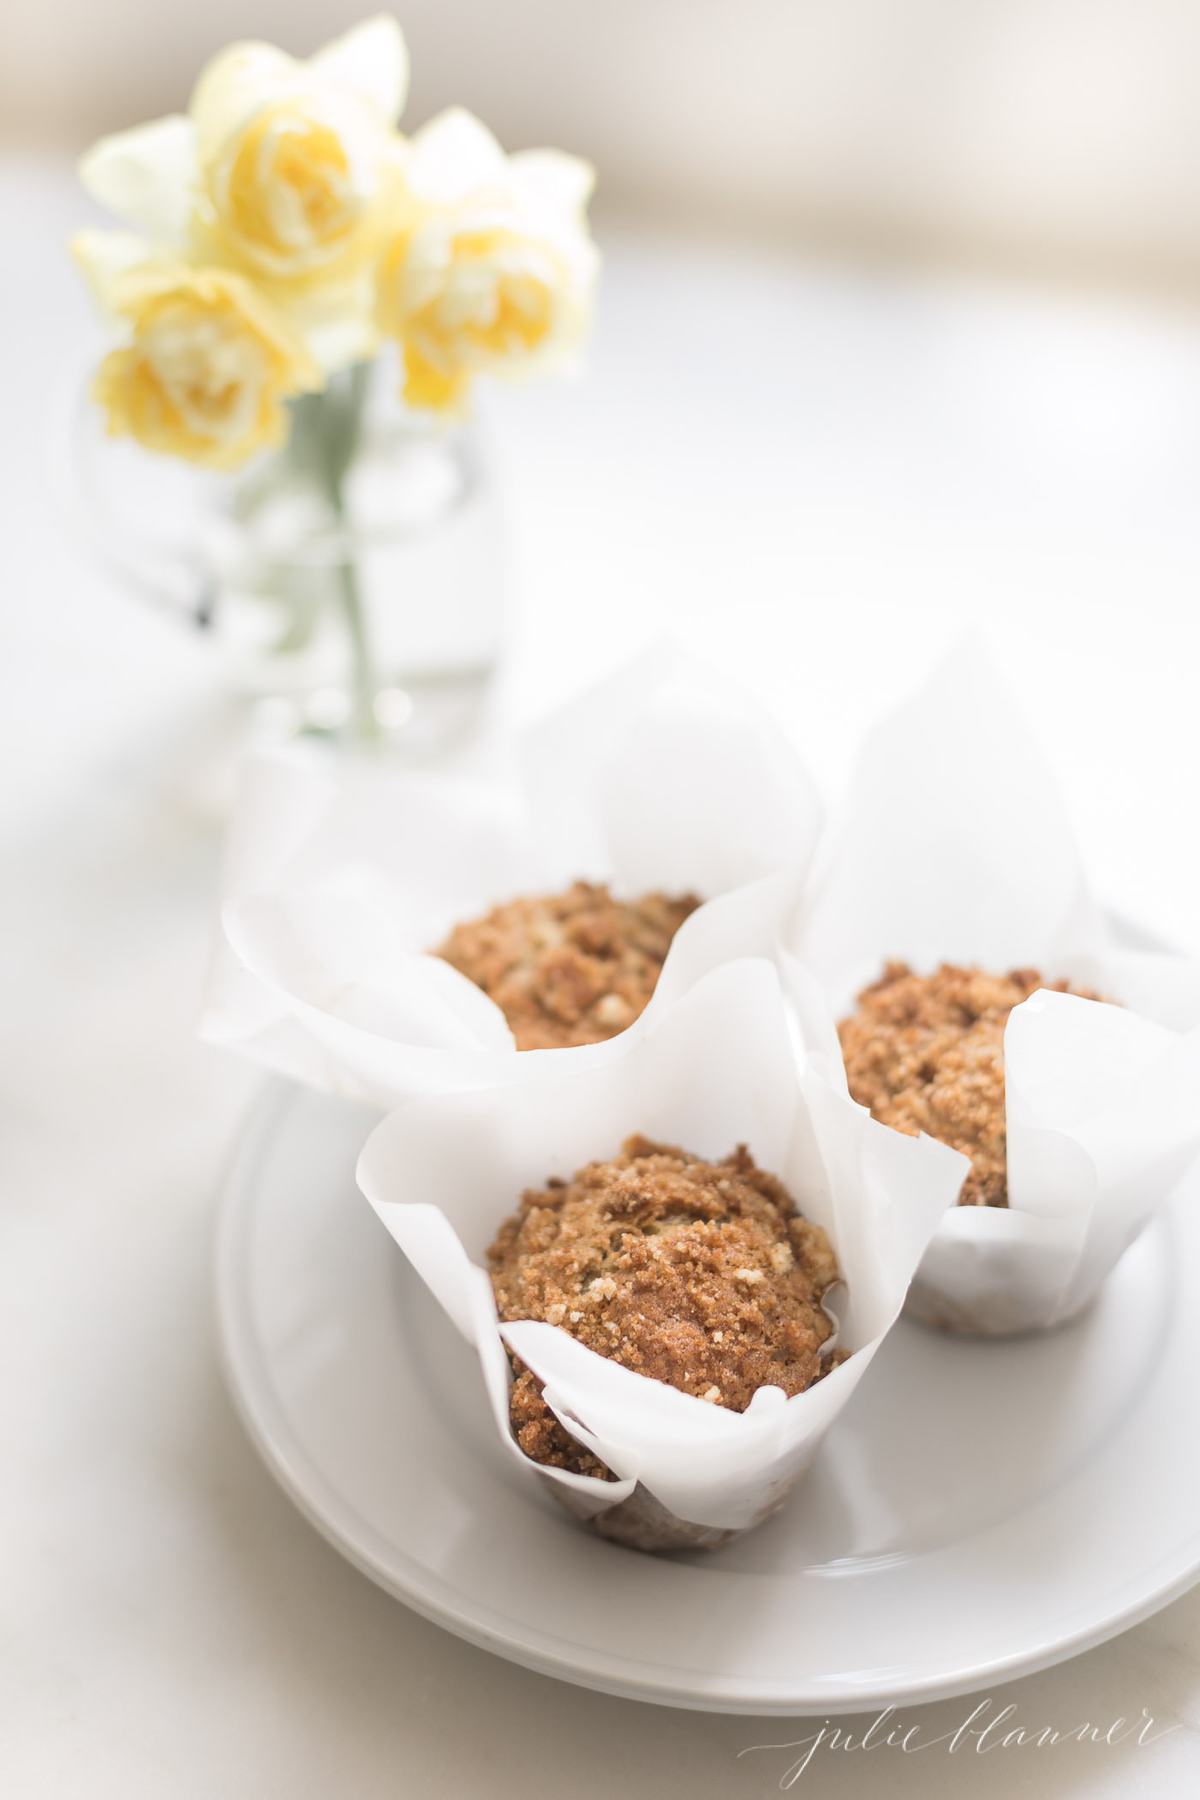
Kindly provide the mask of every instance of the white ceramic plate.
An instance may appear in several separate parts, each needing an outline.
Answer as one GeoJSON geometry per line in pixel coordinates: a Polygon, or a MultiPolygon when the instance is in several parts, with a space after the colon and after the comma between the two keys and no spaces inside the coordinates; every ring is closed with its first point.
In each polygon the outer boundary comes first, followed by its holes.
{"type": "Polygon", "coordinates": [[[946,1339],[902,1322],[825,1443],[813,1472],[785,1510],[762,1529],[718,1554],[654,1559],[596,1540],[571,1522],[500,1453],[473,1361],[354,1186],[354,1163],[372,1118],[355,1108],[278,1084],[255,1110],[231,1172],[218,1242],[218,1315],[230,1386],[254,1441],[295,1504],[352,1562],[408,1605],[472,1642],[542,1672],[627,1697],[710,1710],[797,1714],[870,1709],[948,1696],[1044,1667],[1118,1632],[1169,1601],[1200,1576],[1200,1449],[1195,1428],[1195,1381],[1200,1358],[1200,1184],[1194,1183],[1128,1253],[1094,1309],[1071,1327],[1046,1337],[995,1344],[946,1339]],[[427,1346],[420,1367],[413,1329],[427,1346]]]}

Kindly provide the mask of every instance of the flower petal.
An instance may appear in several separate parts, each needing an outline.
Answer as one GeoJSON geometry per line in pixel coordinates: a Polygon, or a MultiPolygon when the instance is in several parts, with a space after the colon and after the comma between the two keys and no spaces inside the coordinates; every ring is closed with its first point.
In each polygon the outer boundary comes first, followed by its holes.
{"type": "Polygon", "coordinates": [[[465,407],[470,385],[470,374],[464,368],[446,372],[425,357],[416,345],[406,344],[403,351],[404,379],[402,392],[405,403],[410,407],[451,415],[461,414],[465,407]]]}
{"type": "Polygon", "coordinates": [[[319,289],[289,302],[276,290],[276,297],[285,308],[292,323],[302,334],[312,357],[326,376],[372,357],[379,350],[380,334],[373,318],[373,286],[369,270],[356,281],[328,290],[319,289]]]}
{"type": "Polygon", "coordinates": [[[302,64],[275,47],[259,42],[241,42],[230,46],[213,58],[202,72],[192,93],[189,110],[196,132],[198,160],[203,166],[214,156],[229,137],[266,104],[303,83],[302,64]]]}
{"type": "Polygon", "coordinates": [[[595,187],[595,171],[591,164],[567,154],[548,149],[519,152],[509,159],[510,170],[523,195],[537,207],[569,216],[579,215],[586,208],[595,187]]]}
{"type": "Polygon", "coordinates": [[[143,265],[152,257],[152,250],[145,240],[131,233],[94,230],[85,230],[75,235],[71,242],[71,251],[96,301],[105,310],[114,310],[113,296],[119,282],[133,269],[143,265]]]}
{"type": "Polygon", "coordinates": [[[123,220],[160,244],[180,245],[186,238],[197,169],[195,134],[191,121],[183,115],[171,115],[128,131],[103,138],[85,155],[80,164],[81,181],[91,196],[123,220]]]}
{"type": "Polygon", "coordinates": [[[416,198],[430,204],[451,204],[506,174],[506,159],[498,142],[487,128],[464,108],[450,108],[430,121],[410,138],[407,178],[416,198]]]}
{"type": "Polygon", "coordinates": [[[396,20],[389,15],[379,15],[365,21],[318,51],[308,62],[310,74],[320,80],[330,80],[351,90],[374,105],[385,119],[395,121],[400,115],[407,97],[409,81],[409,58],[405,41],[396,20]]]}

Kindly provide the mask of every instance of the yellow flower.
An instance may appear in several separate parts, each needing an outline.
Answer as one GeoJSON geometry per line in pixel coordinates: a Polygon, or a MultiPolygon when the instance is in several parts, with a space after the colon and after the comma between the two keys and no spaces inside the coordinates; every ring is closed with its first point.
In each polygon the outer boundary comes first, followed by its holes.
{"type": "Polygon", "coordinates": [[[406,398],[411,405],[446,411],[462,409],[473,376],[484,373],[513,378],[570,360],[586,330],[598,258],[587,232],[585,210],[594,178],[588,165],[556,152],[542,151],[507,157],[485,127],[467,113],[455,109],[434,120],[412,138],[405,167],[406,199],[378,269],[377,318],[380,328],[403,346],[406,398]]]}
{"type": "Polygon", "coordinates": [[[372,269],[399,176],[403,153],[394,129],[407,90],[408,62],[403,38],[394,19],[381,16],[360,25],[304,62],[261,42],[234,44],[211,61],[195,86],[187,115],[167,118],[100,141],[81,164],[81,176],[90,193],[164,253],[198,263],[233,267],[257,280],[276,305],[293,311],[328,369],[371,353],[375,343],[371,323],[372,269]]]}
{"type": "Polygon", "coordinates": [[[371,257],[395,159],[394,122],[401,109],[407,83],[407,56],[395,20],[381,17],[366,24],[304,63],[261,43],[236,45],[217,56],[201,76],[191,102],[200,177],[213,230],[249,268],[276,280],[303,279],[371,257]]]}
{"type": "Polygon", "coordinates": [[[282,443],[287,429],[285,398],[320,386],[320,370],[289,325],[244,278],[226,271],[150,262],[123,269],[121,251],[132,242],[93,232],[76,240],[75,251],[106,306],[124,323],[130,340],[103,359],[93,391],[105,411],[111,436],[131,436],[151,450],[175,455],[214,469],[233,469],[260,451],[282,443]]]}

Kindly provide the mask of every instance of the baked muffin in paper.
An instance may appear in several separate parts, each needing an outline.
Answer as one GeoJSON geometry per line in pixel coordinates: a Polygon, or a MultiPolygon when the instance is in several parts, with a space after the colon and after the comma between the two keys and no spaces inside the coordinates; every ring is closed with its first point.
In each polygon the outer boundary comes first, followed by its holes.
{"type": "Polygon", "coordinates": [[[1002,1038],[1007,1205],[959,1205],[940,1223],[913,1283],[907,1309],[928,1323],[963,1332],[997,1335],[1054,1327],[1082,1309],[1200,1152],[1200,967],[1191,959],[1129,947],[1112,928],[1089,891],[1080,856],[1050,773],[1021,716],[975,641],[959,647],[913,698],[869,735],[820,879],[796,917],[785,976],[813,1060],[843,1094],[848,1083],[834,1022],[854,1014],[858,994],[897,961],[928,977],[947,964],[997,977],[1013,970],[1027,987],[1032,975],[1104,998],[1041,989],[1012,1009],[1002,1038]]]}
{"type": "Polygon", "coordinates": [[[508,1077],[540,1054],[586,1058],[606,1054],[636,1020],[646,991],[655,1005],[727,956],[752,953],[787,913],[809,870],[818,832],[818,807],[803,765],[779,728],[714,672],[668,647],[648,653],[527,731],[518,743],[515,776],[504,782],[469,781],[365,764],[336,766],[310,747],[257,756],[248,765],[231,833],[219,929],[202,1026],[205,1037],[321,1088],[387,1107],[404,1096],[508,1077]],[[603,1037],[565,1050],[520,1050],[504,1011],[469,974],[511,963],[506,942],[524,923],[549,946],[557,988],[545,990],[564,1017],[575,1007],[575,1040],[603,1037]],[[637,954],[608,990],[578,995],[598,933],[620,930],[626,902],[637,954]],[[565,954],[556,940],[575,933],[565,954]]]}
{"type": "Polygon", "coordinates": [[[410,1101],[390,1114],[369,1139],[359,1163],[359,1186],[460,1332],[474,1345],[498,1432],[531,1483],[546,1485],[570,1512],[600,1534],[648,1551],[719,1546],[781,1506],[887,1336],[927,1242],[963,1182],[965,1159],[927,1138],[909,1139],[877,1124],[798,1058],[778,974],[764,957],[722,964],[675,1001],[655,1008],[615,1054],[582,1067],[548,1056],[521,1081],[410,1101]],[[523,1193],[610,1156],[634,1133],[716,1162],[743,1143],[759,1168],[779,1178],[805,1219],[826,1233],[841,1279],[824,1302],[837,1323],[829,1372],[789,1399],[778,1386],[761,1385],[741,1413],[706,1401],[599,1354],[558,1325],[537,1319],[500,1324],[485,1255],[523,1193]],[[534,1462],[519,1448],[510,1426],[510,1353],[533,1375],[564,1432],[608,1470],[610,1479],[534,1462]]]}

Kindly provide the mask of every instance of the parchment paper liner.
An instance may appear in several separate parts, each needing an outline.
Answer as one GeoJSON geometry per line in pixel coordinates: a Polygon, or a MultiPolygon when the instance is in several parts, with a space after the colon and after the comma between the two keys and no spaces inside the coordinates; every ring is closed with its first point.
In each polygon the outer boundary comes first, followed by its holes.
{"type": "Polygon", "coordinates": [[[680,999],[657,1010],[647,1029],[604,1062],[564,1071],[561,1058],[515,1083],[413,1101],[397,1109],[372,1133],[359,1164],[359,1181],[370,1202],[457,1327],[476,1348],[498,1432],[529,1480],[551,1483],[563,1504],[599,1531],[648,1550],[711,1546],[749,1528],[782,1503],[851,1394],[897,1315],[912,1271],[964,1175],[965,1159],[929,1139],[907,1139],[876,1124],[821,1077],[810,1078],[797,1057],[777,972],[765,958],[727,963],[702,978],[680,999]],[[804,1215],[826,1228],[844,1281],[832,1305],[849,1358],[803,1394],[787,1399],[778,1388],[761,1388],[742,1415],[708,1404],[601,1357],[558,1328],[534,1320],[499,1326],[484,1264],[486,1247],[525,1189],[614,1153],[636,1130],[715,1159],[745,1141],[761,1166],[782,1177],[804,1215]],[[523,1456],[508,1428],[509,1370],[505,1342],[533,1370],[560,1422],[619,1476],[613,1483],[541,1467],[523,1456]]]}
{"type": "Polygon", "coordinates": [[[1013,1011],[1005,1035],[1009,1207],[953,1209],[938,1227],[909,1293],[908,1311],[926,1322],[956,1331],[1000,1335],[1056,1327],[1082,1310],[1200,1150],[1200,966],[1193,960],[1122,946],[1089,893],[1074,839],[1051,776],[1017,709],[973,641],[950,656],[916,696],[870,735],[861,754],[842,822],[818,888],[799,914],[792,942],[800,961],[784,959],[787,984],[816,1066],[844,1093],[845,1075],[833,1021],[853,1009],[855,993],[896,957],[927,973],[943,961],[977,964],[997,974],[1022,965],[1094,989],[1119,1007],[1041,991],[1013,1011]]]}
{"type": "Polygon", "coordinates": [[[313,1085],[385,1107],[404,1097],[528,1074],[530,1056],[566,1057],[572,1065],[609,1054],[621,1043],[519,1055],[500,1009],[458,971],[427,952],[457,923],[474,918],[502,900],[561,889],[580,877],[608,881],[619,895],[694,891],[708,900],[678,932],[652,1005],[681,991],[724,956],[755,952],[768,902],[781,924],[809,871],[820,821],[813,789],[791,744],[764,714],[715,673],[668,645],[644,655],[523,735],[513,782],[486,784],[359,765],[336,773],[327,759],[304,748],[251,758],[231,830],[218,941],[202,1025],[203,1035],[313,1085]],[[787,879],[763,890],[762,881],[782,871],[787,879]]]}

